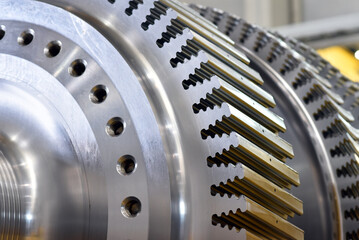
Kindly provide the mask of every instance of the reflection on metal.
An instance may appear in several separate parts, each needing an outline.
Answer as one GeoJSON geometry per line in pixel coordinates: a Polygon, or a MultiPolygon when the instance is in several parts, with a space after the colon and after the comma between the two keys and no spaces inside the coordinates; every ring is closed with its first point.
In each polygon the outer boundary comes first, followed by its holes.
{"type": "Polygon", "coordinates": [[[235,47],[232,40],[186,6],[174,0],[148,1],[137,0],[125,1],[90,0],[86,2],[69,0],[17,1],[5,0],[0,3],[0,109],[0,189],[2,193],[0,232],[2,238],[52,239],[233,239],[238,237],[257,238],[303,239],[304,232],[289,221],[289,217],[303,214],[303,202],[289,192],[300,184],[298,172],[286,164],[287,159],[295,157],[292,145],[280,136],[288,129],[282,118],[274,112],[276,104],[273,97],[259,86],[264,83],[262,76],[251,66],[249,58],[235,47]],[[223,228],[224,224],[236,228],[231,231],[223,228]]]}
{"type": "Polygon", "coordinates": [[[291,141],[295,150],[297,160],[290,164],[299,171],[301,178],[301,185],[295,193],[304,201],[304,215],[300,218],[295,218],[291,221],[305,230],[306,237],[310,239],[358,239],[357,212],[358,206],[355,193],[357,182],[354,178],[358,175],[358,130],[354,126],[358,126],[357,109],[357,84],[348,80],[336,69],[321,57],[311,48],[293,39],[270,33],[257,26],[251,25],[244,20],[215,9],[206,8],[193,5],[192,7],[198,11],[209,20],[216,23],[220,30],[236,41],[238,48],[246,52],[252,63],[252,67],[259,71],[270,84],[265,87],[273,92],[275,99],[283,99],[276,104],[281,112],[286,112],[286,119],[290,119],[288,129],[293,129],[293,134],[289,131],[282,136],[291,141]],[[306,126],[300,127],[300,121],[306,122],[306,126]],[[294,109],[295,113],[290,112],[294,109]],[[307,142],[310,146],[306,146],[307,142]]]}
{"type": "Polygon", "coordinates": [[[1,200],[0,233],[2,238],[61,239],[301,239],[305,237],[317,239],[358,238],[358,182],[355,178],[359,175],[358,84],[351,82],[309,47],[289,38],[270,33],[241,19],[218,10],[194,6],[207,20],[176,0],[142,1],[88,0],[85,5],[82,1],[65,0],[19,1],[4,0],[0,4],[0,137],[0,180],[1,200]]]}

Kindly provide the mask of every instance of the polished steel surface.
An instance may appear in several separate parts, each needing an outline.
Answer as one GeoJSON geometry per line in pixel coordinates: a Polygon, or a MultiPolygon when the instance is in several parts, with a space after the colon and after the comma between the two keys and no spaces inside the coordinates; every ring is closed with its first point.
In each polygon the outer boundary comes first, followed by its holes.
{"type": "MultiPolygon", "coordinates": [[[[339,118],[338,120],[351,137],[348,138],[353,146],[353,150],[350,152],[346,152],[339,159],[343,162],[337,163],[332,161],[332,166],[336,174],[337,186],[341,196],[340,199],[343,230],[343,235],[348,239],[354,239],[359,237],[358,227],[354,215],[358,205],[355,192],[357,188],[358,164],[357,137],[359,123],[358,114],[358,105],[356,104],[358,88],[358,83],[352,81],[346,77],[337,69],[324,59],[310,47],[290,37],[285,37],[278,33],[274,33],[275,36],[284,41],[304,57],[306,62],[318,73],[317,77],[318,79],[322,78],[327,79],[329,83],[333,86],[333,90],[336,94],[344,99],[342,107],[349,110],[353,115],[354,121],[349,123],[339,118]]],[[[339,156],[337,156],[337,161],[339,156]]]]}
{"type": "MultiPolygon", "coordinates": [[[[98,174],[92,179],[84,173],[92,167],[97,167],[99,157],[98,147],[93,135],[84,137],[85,130],[90,132],[90,128],[85,117],[73,107],[62,87],[57,89],[57,93],[52,95],[52,100],[47,99],[49,92],[43,93],[27,85],[26,81],[40,81],[42,85],[50,85],[53,77],[45,72],[30,66],[26,63],[12,57],[1,55],[1,61],[26,66],[26,70],[19,74],[15,69],[2,69],[1,76],[1,103],[2,117],[0,122],[1,128],[1,157],[2,165],[6,166],[2,172],[12,172],[6,175],[2,183],[7,189],[3,198],[9,201],[4,203],[5,209],[10,208],[8,212],[2,215],[2,236],[14,237],[25,233],[29,236],[39,236],[46,239],[60,239],[81,237],[86,238],[95,238],[88,236],[89,227],[97,235],[107,234],[104,228],[107,220],[106,207],[106,199],[99,198],[95,201],[89,199],[89,192],[94,190],[87,187],[88,181],[104,182],[104,174],[98,174]],[[59,113],[69,107],[72,107],[74,111],[73,115],[59,113]],[[72,117],[76,118],[71,126],[66,124],[72,117]],[[90,214],[89,210],[86,206],[91,204],[93,209],[90,214]],[[102,224],[89,224],[96,219],[102,224]],[[27,71],[39,71],[35,76],[27,71]],[[88,147],[89,152],[82,151],[88,147]],[[69,231],[62,231],[65,227],[69,231]],[[81,129],[75,127],[81,125],[81,129]]],[[[106,196],[103,189],[98,188],[92,193],[101,196],[106,196]]]]}
{"type": "Polygon", "coordinates": [[[193,5],[193,7],[209,20],[218,25],[219,29],[238,43],[237,47],[243,50],[251,60],[253,68],[260,72],[267,81],[264,88],[271,92],[277,100],[277,111],[283,114],[288,120],[288,131],[282,136],[293,144],[297,161],[293,161],[290,165],[298,170],[301,176],[301,186],[292,192],[304,200],[304,215],[299,218],[294,218],[292,222],[303,228],[308,239],[355,239],[358,235],[358,228],[354,215],[357,204],[355,195],[351,194],[357,181],[357,142],[356,131],[357,119],[346,109],[350,109],[354,114],[357,108],[356,99],[357,85],[344,77],[341,73],[324,60],[309,47],[291,38],[284,37],[277,33],[274,35],[257,26],[249,24],[244,20],[216,9],[211,9],[193,5]],[[331,105],[331,111],[324,110],[331,105]]]}
{"type": "MultiPolygon", "coordinates": [[[[210,125],[214,123],[224,115],[228,117],[228,121],[243,124],[240,128],[232,126],[224,119],[222,125],[230,127],[227,133],[236,132],[255,142],[259,147],[256,151],[264,148],[282,161],[287,157],[293,157],[291,146],[272,133],[279,131],[271,122],[261,117],[257,118],[260,123],[266,122],[271,130],[267,130],[247,116],[256,117],[250,110],[248,106],[244,109],[246,114],[235,112],[231,115],[234,108],[240,108],[238,100],[227,100],[215,92],[214,96],[230,103],[233,108],[229,108],[224,104],[220,104],[217,100],[212,103],[217,107],[209,107],[200,102],[213,87],[218,87],[217,79],[211,78],[210,84],[206,81],[196,87],[190,86],[197,84],[182,85],[182,81],[187,79],[202,62],[207,63],[203,70],[220,76],[236,88],[254,94],[256,100],[266,107],[275,105],[273,99],[252,82],[255,78],[247,74],[252,71],[243,64],[238,65],[238,60],[229,55],[223,59],[224,53],[234,49],[217,38],[212,38],[206,29],[199,28],[197,23],[190,22],[179,14],[162,4],[150,1],[116,2],[103,3],[99,1],[92,1],[85,5],[78,2],[68,1],[52,1],[50,2],[72,12],[91,24],[112,42],[137,75],[151,105],[159,125],[166,152],[171,186],[171,239],[197,238],[202,239],[216,238],[218,228],[211,225],[211,211],[216,212],[225,205],[226,200],[219,196],[210,196],[210,187],[209,183],[220,172],[214,168],[209,170],[205,159],[227,148],[231,145],[238,145],[237,135],[233,133],[228,137],[223,137],[205,140],[207,133],[212,132],[210,125]],[[215,52],[209,51],[206,47],[211,41],[222,47],[223,53],[219,51],[212,57],[215,52]],[[222,62],[226,65],[230,62],[235,63],[237,67],[236,71],[227,71],[222,62]],[[184,53],[180,57],[181,46],[191,39],[193,40],[184,53]],[[194,39],[192,34],[186,27],[202,35],[206,40],[199,38],[194,39]],[[248,128],[256,132],[258,136],[248,136],[248,128]],[[196,107],[208,109],[197,113],[196,107]],[[197,54],[190,51],[193,47],[195,52],[202,50],[197,54]],[[178,18],[174,23],[171,18],[178,18]],[[205,51],[211,55],[207,57],[205,51]],[[246,75],[249,79],[242,77],[246,75]]],[[[157,222],[150,221],[149,231],[158,231],[157,222]]],[[[236,200],[231,199],[232,204],[227,206],[227,209],[236,209],[236,200]]],[[[159,199],[160,195],[151,194],[149,196],[159,199]]],[[[236,155],[235,164],[240,159],[240,155],[236,155]]],[[[244,193],[236,190],[235,195],[244,193]]],[[[155,220],[157,214],[150,214],[155,220]]],[[[281,184],[288,185],[285,181],[281,180],[281,184]]],[[[141,237],[136,232],[136,239],[141,237]]],[[[254,193],[260,189],[253,189],[254,193]]],[[[277,197],[271,197],[272,201],[277,197]]],[[[276,209],[282,209],[279,205],[276,209]]],[[[252,194],[253,199],[257,196],[252,194]]],[[[244,55],[235,53],[239,56],[244,55]]]]}
{"type": "MultiPolygon", "coordinates": [[[[289,220],[303,214],[303,201],[292,194],[301,182],[298,172],[287,164],[294,155],[292,144],[283,139],[288,126],[283,118],[276,113],[276,102],[272,95],[261,87],[264,82],[262,68],[254,69],[256,63],[266,65],[258,59],[251,59],[236,48],[232,40],[185,5],[175,0],[86,1],[57,0],[53,1],[5,0],[0,3],[0,23],[2,34],[0,41],[0,85],[4,98],[0,100],[0,111],[9,116],[0,119],[1,144],[0,169],[4,174],[0,190],[6,193],[2,213],[5,219],[0,224],[1,236],[6,238],[65,239],[232,239],[238,238],[303,239],[305,232],[289,220]],[[18,138],[11,138],[20,129],[18,138]],[[22,189],[34,189],[30,194],[22,189]]],[[[352,116],[333,103],[344,119],[350,120],[352,116]]],[[[308,154],[314,150],[307,146],[308,154]]]]}
{"type": "MultiPolygon", "coordinates": [[[[134,232],[138,235],[147,236],[149,211],[155,211],[157,223],[163,226],[168,223],[168,219],[160,217],[169,210],[169,197],[168,176],[163,148],[156,122],[150,106],[134,74],[120,55],[99,33],[78,18],[60,9],[45,4],[29,1],[1,2],[1,24],[6,27],[6,32],[1,41],[0,47],[4,57],[1,67],[2,74],[12,76],[2,78],[24,82],[25,88],[19,88],[20,93],[33,87],[41,92],[33,94],[35,99],[40,99],[43,94],[46,100],[32,100],[42,107],[49,106],[48,115],[54,115],[48,120],[56,122],[52,125],[57,125],[58,136],[47,129],[43,139],[39,136],[32,141],[33,151],[42,150],[38,144],[49,150],[47,155],[39,156],[35,163],[48,156],[51,168],[44,176],[36,180],[55,191],[59,182],[43,179],[51,176],[53,170],[62,176],[63,168],[56,169],[56,164],[73,160],[73,183],[70,177],[66,177],[63,192],[71,196],[62,200],[58,199],[58,204],[65,204],[69,209],[56,208],[55,202],[49,201],[50,206],[59,213],[58,222],[63,218],[72,219],[81,218],[76,223],[82,226],[70,232],[64,231],[63,234],[70,234],[68,239],[99,239],[114,238],[121,234],[124,238],[134,232]],[[136,219],[144,231],[138,232],[137,228],[120,212],[113,209],[121,209],[121,202],[130,196],[134,196],[141,201],[142,208],[136,219]],[[130,176],[122,176],[116,171],[118,159],[128,154],[135,157],[137,168],[130,176]],[[125,122],[123,134],[117,137],[112,137],[106,134],[106,122],[115,117],[119,117],[125,122]],[[89,97],[92,88],[100,84],[105,85],[109,91],[105,101],[100,104],[94,104],[89,97]],[[85,59],[87,68],[80,76],[74,77],[69,74],[69,68],[76,59],[85,59]],[[49,58],[44,52],[49,43],[56,39],[62,43],[61,52],[55,57],[49,58]],[[33,29],[34,39],[27,45],[18,45],[18,37],[28,29],[33,29]],[[161,200],[148,201],[148,191],[161,196],[161,200]],[[78,208],[64,217],[64,213],[73,208],[74,203],[78,208]],[[58,140],[52,140],[51,147],[47,145],[50,136],[58,140]],[[152,181],[150,185],[142,184],[148,180],[152,181]],[[70,197],[76,200],[72,205],[70,197]],[[127,108],[135,108],[130,113],[127,108]],[[48,75],[42,76],[42,71],[48,75]],[[42,106],[39,102],[44,102],[42,106]]],[[[54,239],[57,234],[41,235],[47,229],[39,223],[51,223],[48,218],[38,221],[36,227],[38,237],[44,239],[54,239]]],[[[18,116],[8,120],[7,124],[21,125],[22,113],[20,109],[15,110],[18,116]]],[[[46,126],[45,119],[36,123],[32,122],[34,130],[46,126]]],[[[156,232],[155,238],[166,238],[167,231],[156,232]]],[[[40,204],[51,197],[45,195],[35,203],[40,204]]],[[[22,236],[29,236],[26,227],[22,226],[22,236]]],[[[30,118],[39,120],[39,112],[30,118]]],[[[34,105],[29,103],[29,109],[36,109],[34,105]]],[[[29,129],[24,137],[32,135],[29,129]]],[[[6,125],[1,125],[2,131],[6,130],[6,125]]],[[[21,95],[10,97],[22,99],[21,95]]],[[[51,224],[52,229],[56,230],[55,224],[51,224]]],[[[38,218],[34,213],[33,221],[38,218]]],[[[81,73],[81,66],[76,70],[81,73]]],[[[46,214],[52,212],[46,209],[46,214]]],[[[16,157],[14,161],[21,161],[16,157]]],[[[40,191],[46,192],[46,188],[40,191]]]]}
{"type": "Polygon", "coordinates": [[[247,55],[255,59],[257,64],[253,67],[262,73],[266,77],[267,81],[264,86],[268,91],[275,92],[274,96],[278,99],[277,104],[277,113],[281,115],[286,115],[288,131],[282,136],[294,145],[295,160],[287,163],[299,172],[301,177],[301,185],[297,188],[293,189],[292,193],[304,201],[304,213],[302,217],[293,218],[291,222],[304,229],[307,239],[330,239],[329,235],[336,226],[332,219],[332,212],[333,204],[330,197],[333,191],[337,191],[333,187],[336,182],[330,174],[329,156],[326,152],[324,143],[320,141],[320,133],[316,127],[310,115],[306,112],[306,107],[297,96],[284,79],[259,58],[252,54],[252,56],[248,50],[247,55]],[[330,178],[324,176],[331,176],[330,178]],[[316,229],[312,231],[309,229],[316,229]]]}

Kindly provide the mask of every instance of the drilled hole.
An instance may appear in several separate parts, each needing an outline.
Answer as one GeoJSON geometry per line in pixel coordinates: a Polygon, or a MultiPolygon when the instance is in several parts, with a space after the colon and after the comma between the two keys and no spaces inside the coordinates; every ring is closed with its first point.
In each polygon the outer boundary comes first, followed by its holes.
{"type": "Polygon", "coordinates": [[[94,103],[99,104],[97,103],[101,103],[105,101],[107,97],[108,91],[107,87],[103,85],[97,85],[91,89],[90,96],[90,100],[94,103]]]}
{"type": "Polygon", "coordinates": [[[0,25],[0,40],[2,40],[4,38],[6,29],[4,25],[0,25]]]}
{"type": "Polygon", "coordinates": [[[106,130],[107,134],[113,137],[115,137],[121,135],[123,132],[125,127],[122,119],[118,117],[115,117],[108,121],[106,128],[106,130]]]}
{"type": "Polygon", "coordinates": [[[53,41],[49,43],[48,44],[44,50],[45,55],[50,58],[55,57],[59,54],[61,50],[62,44],[60,41],[53,41]]]}
{"type": "Polygon", "coordinates": [[[121,207],[121,211],[124,216],[128,218],[132,218],[137,216],[140,213],[141,209],[141,202],[135,197],[127,197],[122,203],[121,207]]]}
{"type": "Polygon", "coordinates": [[[114,4],[116,1],[117,0],[108,0],[109,3],[114,4]]]}
{"type": "Polygon", "coordinates": [[[134,157],[133,157],[129,155],[124,155],[126,156],[122,156],[117,162],[117,167],[116,165],[117,172],[121,174],[122,175],[128,175],[134,172],[137,166],[136,162],[135,161],[134,157]]]}
{"type": "Polygon", "coordinates": [[[21,34],[18,38],[18,40],[17,38],[19,44],[23,46],[27,46],[28,45],[33,41],[35,33],[34,30],[30,29],[29,29],[25,31],[21,33],[21,34]]]}
{"type": "Polygon", "coordinates": [[[71,76],[75,77],[79,77],[80,76],[85,72],[87,63],[85,60],[81,59],[76,59],[78,60],[73,61],[70,66],[69,68],[69,72],[71,76]]]}

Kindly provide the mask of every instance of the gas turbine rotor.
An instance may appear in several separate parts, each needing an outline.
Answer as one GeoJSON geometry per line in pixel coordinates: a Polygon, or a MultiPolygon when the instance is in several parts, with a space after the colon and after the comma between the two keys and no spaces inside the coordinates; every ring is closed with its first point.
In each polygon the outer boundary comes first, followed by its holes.
{"type": "Polygon", "coordinates": [[[62,0],[40,2],[26,0],[0,2],[0,72],[1,97],[0,139],[1,181],[0,189],[2,194],[0,232],[4,239],[232,239],[240,238],[303,239],[303,231],[288,221],[297,214],[303,214],[302,201],[287,191],[300,183],[298,173],[284,162],[294,156],[292,146],[280,136],[287,129],[282,118],[271,111],[276,105],[272,96],[259,86],[264,82],[262,76],[250,66],[249,58],[234,47],[234,42],[220,32],[210,23],[182,4],[172,0],[152,1],[133,0],[129,1],[101,0],[78,1],[62,0]]]}
{"type": "MultiPolygon", "coordinates": [[[[264,86],[278,99],[286,99],[284,103],[278,102],[278,109],[286,111],[289,104],[302,115],[305,122],[313,124],[313,128],[308,134],[307,140],[314,148],[313,155],[306,157],[302,156],[305,149],[305,140],[296,143],[295,139],[299,138],[306,129],[297,129],[295,136],[286,133],[284,138],[291,141],[295,150],[296,159],[291,166],[299,170],[302,179],[301,186],[295,194],[304,200],[304,215],[300,218],[296,218],[293,222],[305,230],[308,239],[357,239],[359,235],[359,230],[357,226],[358,214],[357,194],[358,186],[357,177],[359,173],[358,155],[358,130],[352,126],[358,126],[357,109],[357,97],[358,85],[344,77],[340,72],[323,59],[311,48],[291,38],[282,36],[278,33],[271,33],[257,26],[250,24],[244,20],[217,9],[213,9],[200,6],[192,5],[199,12],[237,43],[237,47],[245,52],[252,61],[252,67],[268,78],[270,85],[264,86]],[[295,102],[286,100],[295,97],[295,102]],[[354,115],[349,111],[353,111],[354,115]]],[[[287,129],[295,129],[295,126],[290,126],[291,120],[287,129]]],[[[289,113],[286,119],[292,119],[289,113]]]]}

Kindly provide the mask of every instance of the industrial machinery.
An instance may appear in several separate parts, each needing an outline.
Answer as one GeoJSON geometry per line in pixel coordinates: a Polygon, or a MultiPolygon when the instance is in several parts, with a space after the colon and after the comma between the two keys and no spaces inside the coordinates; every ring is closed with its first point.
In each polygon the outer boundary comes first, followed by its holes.
{"type": "Polygon", "coordinates": [[[0,172],[1,212],[0,229],[1,239],[285,239],[357,239],[358,208],[355,202],[358,195],[358,184],[354,179],[358,174],[358,138],[356,107],[356,84],[346,79],[311,50],[291,39],[269,33],[238,18],[217,10],[196,6],[189,7],[175,0],[89,0],[85,1],[63,0],[2,0],[0,4],[0,112],[0,172]]]}
{"type": "Polygon", "coordinates": [[[357,102],[357,96],[358,84],[351,81],[345,77],[328,62],[323,59],[311,48],[289,37],[282,36],[278,33],[271,33],[258,26],[252,25],[244,20],[219,10],[193,5],[192,7],[201,13],[205,17],[218,26],[218,28],[237,43],[237,47],[244,51],[252,61],[252,67],[268,79],[269,83],[268,89],[279,101],[278,107],[287,119],[292,119],[289,124],[294,123],[290,129],[297,129],[294,135],[285,137],[290,139],[296,152],[296,156],[299,161],[295,161],[292,166],[300,171],[301,179],[301,187],[295,192],[305,203],[303,217],[293,221],[306,230],[307,238],[314,239],[357,239],[359,235],[358,220],[359,207],[357,201],[359,183],[356,178],[358,174],[358,130],[353,126],[358,127],[357,102]],[[296,121],[299,117],[307,124],[313,124],[313,128],[307,126],[299,129],[296,121]],[[308,141],[315,149],[311,151],[303,145],[308,141]],[[310,130],[305,138],[300,138],[304,129],[310,130]],[[288,106],[295,109],[296,114],[291,115],[288,106]],[[302,156],[302,154],[311,152],[311,156],[302,156]],[[295,98],[289,105],[288,101],[290,98],[295,98]],[[279,93],[279,89],[284,89],[283,93],[279,93]],[[324,145],[325,151],[320,150],[324,145]]]}

